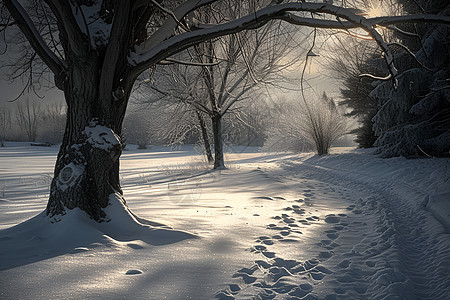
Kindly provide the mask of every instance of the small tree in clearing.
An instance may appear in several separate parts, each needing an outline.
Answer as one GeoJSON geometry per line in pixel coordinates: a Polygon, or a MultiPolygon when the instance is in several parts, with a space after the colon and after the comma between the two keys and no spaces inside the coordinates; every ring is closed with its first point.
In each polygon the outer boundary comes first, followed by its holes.
{"type": "Polygon", "coordinates": [[[324,93],[322,97],[313,102],[311,99],[286,105],[282,105],[278,107],[278,111],[274,117],[274,123],[269,126],[266,133],[267,137],[264,147],[266,150],[303,152],[315,149],[318,155],[328,154],[331,146],[336,140],[346,134],[347,131],[346,120],[342,113],[337,109],[335,102],[324,93]]]}
{"type": "Polygon", "coordinates": [[[331,146],[336,140],[346,134],[347,130],[346,121],[343,115],[339,112],[333,99],[328,97],[324,92],[322,96],[317,102],[310,105],[310,103],[305,103],[307,114],[306,132],[306,136],[315,146],[318,155],[328,154],[331,146]]]}

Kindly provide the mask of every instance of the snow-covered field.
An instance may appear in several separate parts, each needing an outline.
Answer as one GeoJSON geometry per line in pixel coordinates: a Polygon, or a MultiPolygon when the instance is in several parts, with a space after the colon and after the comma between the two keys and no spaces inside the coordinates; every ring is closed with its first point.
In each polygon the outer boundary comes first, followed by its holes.
{"type": "Polygon", "coordinates": [[[426,159],[408,160],[403,158],[383,159],[371,155],[370,151],[344,148],[334,149],[334,154],[322,157],[311,154],[282,154],[260,153],[254,148],[237,148],[225,158],[229,161],[228,170],[211,171],[191,147],[187,146],[178,151],[170,151],[162,146],[140,151],[132,147],[121,158],[123,188],[129,208],[139,216],[138,221],[148,225],[136,230],[127,219],[134,218],[115,204],[107,208],[110,214],[123,214],[108,223],[95,224],[79,211],[72,211],[52,225],[41,213],[46,205],[53,166],[58,148],[30,147],[26,144],[8,143],[6,148],[0,148],[0,299],[215,299],[446,299],[450,299],[450,162],[446,159],[426,159]]]}

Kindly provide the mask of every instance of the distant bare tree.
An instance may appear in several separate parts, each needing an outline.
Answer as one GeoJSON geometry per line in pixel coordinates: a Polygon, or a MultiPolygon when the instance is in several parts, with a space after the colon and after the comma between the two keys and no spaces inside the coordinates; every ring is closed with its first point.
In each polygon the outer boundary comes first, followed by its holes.
{"type": "Polygon", "coordinates": [[[0,146],[4,148],[4,141],[7,137],[9,135],[6,133],[12,129],[12,122],[11,111],[7,109],[8,108],[2,106],[1,108],[0,106],[0,146]]]}
{"type": "Polygon", "coordinates": [[[43,139],[47,142],[53,142],[51,143],[61,142],[63,137],[65,127],[66,113],[66,105],[60,102],[54,102],[44,107],[41,111],[41,119],[42,123],[40,127],[42,132],[39,136],[39,139],[43,139]]]}
{"type": "Polygon", "coordinates": [[[127,143],[134,143],[138,145],[138,149],[146,149],[151,142],[152,138],[152,132],[151,128],[153,128],[148,116],[145,112],[134,111],[128,114],[124,122],[124,135],[127,143]]]}
{"type": "Polygon", "coordinates": [[[28,97],[23,105],[20,101],[17,105],[16,119],[19,126],[22,131],[27,137],[29,142],[35,142],[37,137],[38,131],[38,124],[41,113],[40,105],[34,102],[30,103],[28,97]]]}
{"type": "Polygon", "coordinates": [[[318,155],[328,154],[330,148],[335,141],[347,133],[346,120],[342,113],[339,112],[333,99],[328,97],[324,92],[323,95],[317,103],[310,105],[307,109],[308,113],[307,117],[309,122],[307,122],[306,129],[307,136],[314,144],[318,155]]]}

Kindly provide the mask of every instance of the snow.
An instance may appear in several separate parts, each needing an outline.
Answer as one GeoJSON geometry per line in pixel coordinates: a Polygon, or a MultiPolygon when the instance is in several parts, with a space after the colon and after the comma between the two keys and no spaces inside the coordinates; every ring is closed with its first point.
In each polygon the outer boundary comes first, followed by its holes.
{"type": "Polygon", "coordinates": [[[98,48],[106,45],[109,40],[110,35],[111,31],[112,25],[107,23],[100,15],[102,3],[101,1],[92,1],[87,5],[80,5],[75,3],[71,3],[72,12],[75,20],[81,32],[89,36],[91,45],[94,48],[98,48]]]}
{"type": "Polygon", "coordinates": [[[113,132],[113,130],[105,126],[95,124],[95,122],[85,127],[84,133],[87,137],[86,141],[94,147],[102,150],[107,151],[111,150],[114,146],[120,145],[119,137],[113,132]]]}
{"type": "Polygon", "coordinates": [[[121,172],[123,187],[129,210],[122,205],[118,195],[112,194],[106,212],[111,221],[100,223],[94,222],[78,209],[70,210],[56,222],[43,215],[49,192],[48,188],[58,148],[31,147],[25,143],[6,143],[6,148],[0,148],[0,299],[47,299],[52,298],[120,299],[214,299],[250,299],[258,296],[262,299],[446,299],[450,297],[450,204],[450,161],[446,159],[410,159],[400,158],[382,159],[365,150],[336,147],[331,155],[319,157],[312,154],[264,153],[255,148],[236,147],[226,157],[228,170],[210,171],[191,146],[184,146],[178,151],[154,146],[142,151],[129,144],[121,157],[121,172]]]}

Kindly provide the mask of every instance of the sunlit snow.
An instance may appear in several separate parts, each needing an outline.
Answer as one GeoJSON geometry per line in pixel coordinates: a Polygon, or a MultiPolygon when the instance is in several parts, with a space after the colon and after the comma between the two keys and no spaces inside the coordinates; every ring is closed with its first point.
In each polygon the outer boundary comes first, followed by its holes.
{"type": "Polygon", "coordinates": [[[450,237],[443,224],[449,227],[450,168],[448,159],[381,159],[365,150],[337,149],[330,155],[261,153],[255,148],[236,147],[226,158],[228,170],[211,171],[190,145],[174,152],[164,147],[152,147],[144,151],[128,145],[121,159],[121,179],[129,211],[111,194],[111,204],[106,210],[111,222],[96,223],[78,209],[69,211],[56,222],[47,218],[43,212],[46,206],[52,172],[58,148],[29,147],[26,143],[8,143],[0,151],[0,299],[212,299],[251,299],[258,296],[262,299],[377,299],[386,298],[409,299],[447,299],[450,294],[450,237]]]}

